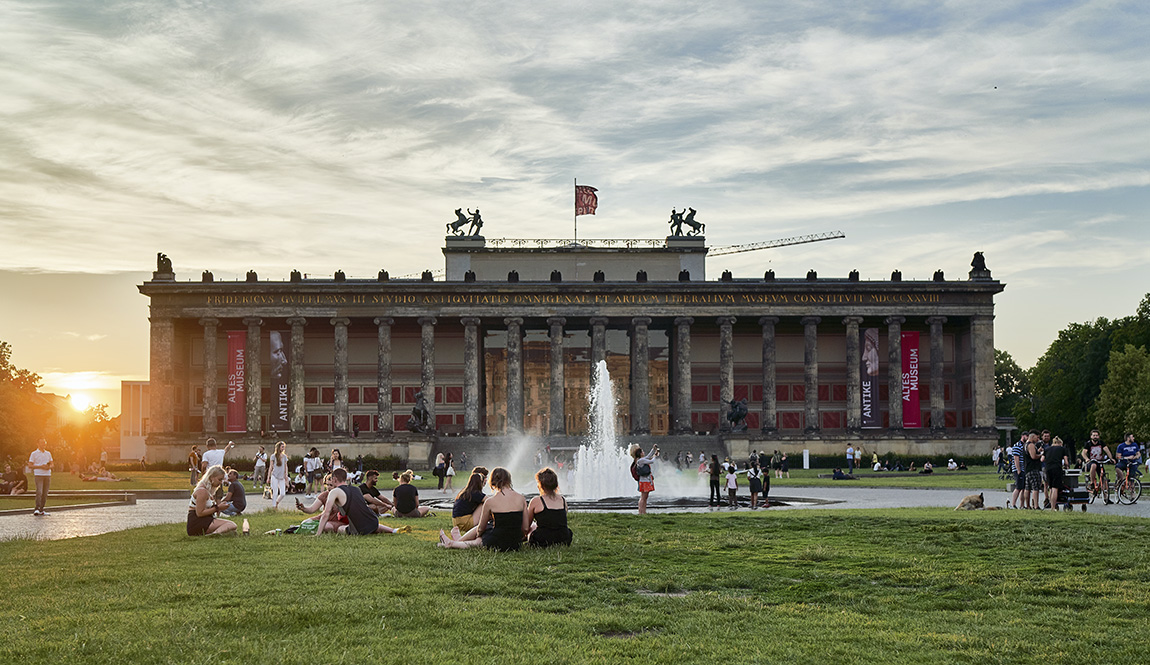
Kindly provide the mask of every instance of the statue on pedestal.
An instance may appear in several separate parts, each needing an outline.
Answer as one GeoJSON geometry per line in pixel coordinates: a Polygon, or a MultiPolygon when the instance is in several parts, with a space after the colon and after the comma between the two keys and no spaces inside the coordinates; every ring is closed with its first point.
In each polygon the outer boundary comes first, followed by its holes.
{"type": "Polygon", "coordinates": [[[410,431],[415,433],[428,434],[435,430],[430,422],[430,414],[427,406],[427,402],[421,390],[415,394],[415,405],[413,406],[411,415],[406,424],[406,428],[410,431]]]}
{"type": "Polygon", "coordinates": [[[729,403],[730,409],[726,416],[732,432],[741,432],[746,430],[747,426],[745,420],[748,413],[747,399],[741,400],[731,400],[729,403]]]}
{"type": "Polygon", "coordinates": [[[458,237],[471,236],[473,237],[478,236],[483,225],[483,221],[478,207],[474,213],[469,209],[467,209],[468,215],[463,214],[461,207],[455,210],[456,220],[446,225],[447,231],[451,234],[458,237]],[[463,231],[463,227],[471,224],[466,233],[463,231]]]}

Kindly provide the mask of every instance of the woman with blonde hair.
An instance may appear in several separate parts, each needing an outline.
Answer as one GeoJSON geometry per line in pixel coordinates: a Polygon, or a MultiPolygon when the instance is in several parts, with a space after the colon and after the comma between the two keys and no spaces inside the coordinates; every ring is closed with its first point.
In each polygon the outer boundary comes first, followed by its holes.
{"type": "Polygon", "coordinates": [[[286,453],[286,444],[283,440],[276,443],[275,451],[272,456],[268,473],[268,479],[272,489],[272,498],[274,507],[278,509],[280,503],[286,494],[286,486],[288,474],[288,457],[286,453]]]}
{"type": "Polygon", "coordinates": [[[481,546],[499,551],[515,551],[519,549],[524,537],[524,516],[527,506],[525,498],[512,487],[511,474],[506,468],[496,467],[491,471],[489,485],[496,492],[484,501],[476,527],[461,537],[450,537],[441,529],[439,547],[454,549],[464,549],[481,546]],[[494,523],[494,528],[487,530],[488,522],[494,523]]]}
{"type": "Polygon", "coordinates": [[[567,505],[565,499],[558,491],[558,477],[555,471],[548,467],[537,472],[535,476],[540,495],[530,501],[524,514],[523,529],[527,534],[528,543],[533,546],[543,548],[553,545],[571,545],[572,533],[567,524],[567,505]]]}
{"type": "Polygon", "coordinates": [[[393,489],[393,497],[394,513],[397,518],[420,518],[429,515],[430,508],[426,506],[420,506],[417,488],[411,482],[415,474],[409,469],[400,474],[399,479],[400,484],[393,489]]]}
{"type": "Polygon", "coordinates": [[[237,525],[232,521],[216,517],[231,504],[225,501],[217,501],[216,493],[221,486],[226,473],[222,466],[214,465],[206,470],[193,490],[188,513],[186,530],[189,536],[206,535],[217,535],[235,531],[237,525]]]}

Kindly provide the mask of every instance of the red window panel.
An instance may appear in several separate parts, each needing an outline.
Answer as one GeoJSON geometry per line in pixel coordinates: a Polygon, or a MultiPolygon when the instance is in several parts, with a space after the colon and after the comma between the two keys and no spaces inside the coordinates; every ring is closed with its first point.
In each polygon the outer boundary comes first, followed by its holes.
{"type": "Polygon", "coordinates": [[[452,425],[454,424],[454,416],[450,414],[443,415],[437,414],[435,418],[437,427],[439,426],[452,425]]]}
{"type": "Polygon", "coordinates": [[[963,399],[967,400],[971,399],[971,385],[968,383],[963,383],[963,399]]]}
{"type": "Polygon", "coordinates": [[[928,429],[932,427],[931,418],[931,412],[928,410],[923,410],[920,414],[920,422],[922,423],[922,427],[928,429]]]}
{"type": "Polygon", "coordinates": [[[403,388],[404,396],[404,403],[414,404],[416,400],[415,394],[419,391],[419,388],[414,386],[406,386],[403,388]]]}
{"type": "Polygon", "coordinates": [[[335,392],[334,387],[325,387],[327,386],[321,388],[321,398],[323,404],[334,404],[335,400],[335,392]]]}
{"type": "Polygon", "coordinates": [[[756,403],[761,403],[763,398],[763,387],[760,385],[753,385],[751,392],[751,400],[756,403]]]}
{"type": "Polygon", "coordinates": [[[202,387],[198,387],[195,389],[194,400],[194,404],[198,406],[203,405],[204,401],[203,396],[204,396],[204,392],[202,387]]]}
{"type": "Polygon", "coordinates": [[[944,401],[951,402],[951,383],[944,383],[944,401]]]}
{"type": "Polygon", "coordinates": [[[710,390],[711,402],[721,402],[721,387],[718,385],[711,385],[710,390]]]}
{"type": "Polygon", "coordinates": [[[749,430],[755,430],[760,429],[760,414],[756,412],[749,412],[746,417],[746,423],[749,430]]]}
{"type": "Polygon", "coordinates": [[[174,415],[174,431],[181,432],[186,431],[185,426],[184,417],[180,415],[174,415]]]}
{"type": "Polygon", "coordinates": [[[832,400],[838,402],[845,402],[847,399],[847,386],[844,384],[832,384],[832,400]]]}
{"type": "Polygon", "coordinates": [[[318,404],[319,390],[315,387],[305,387],[304,391],[305,401],[306,404],[318,404]]]}
{"type": "Polygon", "coordinates": [[[693,426],[699,423],[702,415],[698,412],[691,412],[691,422],[693,426]]]}
{"type": "Polygon", "coordinates": [[[692,385],[691,392],[691,396],[692,402],[701,403],[709,402],[709,387],[705,385],[692,385]]]}
{"type": "Polygon", "coordinates": [[[443,391],[442,387],[437,386],[434,391],[435,395],[434,403],[438,404],[443,404],[443,391]]]}
{"type": "Polygon", "coordinates": [[[879,383],[879,399],[883,401],[889,401],[889,385],[885,383],[879,383]]]}
{"type": "Polygon", "coordinates": [[[217,391],[217,404],[226,404],[228,395],[228,388],[219,388],[217,391]]]}
{"type": "Polygon", "coordinates": [[[463,402],[463,386],[446,386],[446,403],[451,404],[459,404],[463,402]]]}
{"type": "Polygon", "coordinates": [[[886,428],[890,428],[890,419],[888,411],[882,411],[882,427],[886,428]]]}
{"type": "Polygon", "coordinates": [[[203,418],[194,416],[189,419],[189,426],[190,432],[198,433],[203,431],[203,418]]]}
{"type": "Polygon", "coordinates": [[[392,387],[392,404],[398,404],[402,402],[402,387],[392,387]]]}
{"type": "Polygon", "coordinates": [[[779,416],[781,424],[780,428],[794,430],[803,428],[803,416],[802,412],[779,412],[779,416]]]}
{"type": "Polygon", "coordinates": [[[930,390],[929,385],[924,383],[920,383],[919,390],[920,396],[920,400],[929,401],[930,397],[930,390]]]}
{"type": "Polygon", "coordinates": [[[226,428],[226,420],[224,415],[218,415],[216,422],[216,432],[224,432],[226,428]]]}
{"type": "Polygon", "coordinates": [[[829,412],[821,412],[822,429],[841,429],[843,426],[843,416],[842,412],[833,411],[829,412]]]}
{"type": "Polygon", "coordinates": [[[818,400],[821,402],[830,401],[830,385],[820,384],[817,391],[818,395],[818,400]]]}
{"type": "Polygon", "coordinates": [[[348,387],[348,400],[349,404],[360,404],[360,391],[358,387],[348,387]]]}
{"type": "Polygon", "coordinates": [[[379,392],[377,387],[362,387],[362,399],[364,404],[377,404],[379,392]]]}
{"type": "Polygon", "coordinates": [[[790,401],[790,389],[788,385],[776,385],[776,402],[786,402],[790,401]]]}
{"type": "Polygon", "coordinates": [[[267,425],[267,416],[261,416],[260,421],[260,430],[266,432],[268,428],[267,425]]]}
{"type": "Polygon", "coordinates": [[[805,385],[801,384],[795,384],[791,386],[791,390],[793,401],[798,402],[805,401],[805,385]]]}
{"type": "Polygon", "coordinates": [[[972,414],[971,410],[962,410],[962,428],[972,428],[972,414]]]}
{"type": "Polygon", "coordinates": [[[706,424],[718,424],[719,420],[719,414],[715,412],[702,412],[698,415],[700,415],[699,422],[706,424]]]}
{"type": "Polygon", "coordinates": [[[750,390],[750,386],[745,384],[737,384],[734,386],[733,399],[736,400],[749,399],[750,390]]]}
{"type": "Polygon", "coordinates": [[[950,428],[957,428],[957,415],[956,411],[945,411],[944,417],[945,427],[950,428]]]}
{"type": "Polygon", "coordinates": [[[408,416],[404,415],[393,415],[393,430],[397,432],[401,432],[406,431],[406,425],[408,416]]]}
{"type": "Polygon", "coordinates": [[[329,418],[325,415],[312,415],[310,418],[310,431],[315,432],[325,432],[329,431],[329,418]]]}
{"type": "Polygon", "coordinates": [[[261,404],[270,404],[270,388],[265,387],[261,389],[261,404]]]}
{"type": "Polygon", "coordinates": [[[465,424],[465,418],[464,414],[457,414],[455,417],[455,424],[461,426],[465,424]]]}
{"type": "Polygon", "coordinates": [[[353,428],[357,424],[361,432],[372,430],[372,416],[364,414],[366,415],[352,415],[353,428]]]}

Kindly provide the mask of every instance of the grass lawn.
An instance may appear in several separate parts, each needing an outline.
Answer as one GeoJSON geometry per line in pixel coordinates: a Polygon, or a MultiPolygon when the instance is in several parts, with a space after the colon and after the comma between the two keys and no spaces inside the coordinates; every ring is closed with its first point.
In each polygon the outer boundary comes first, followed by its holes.
{"type": "MultiPolygon", "coordinates": [[[[958,513],[941,508],[873,511],[802,511],[656,515],[574,514],[575,545],[568,549],[500,554],[484,551],[447,551],[434,547],[437,529],[450,524],[446,516],[410,521],[414,534],[360,538],[329,536],[186,538],[182,523],[63,541],[0,542],[0,619],[6,627],[0,650],[7,663],[620,663],[1029,663],[1143,663],[1145,621],[1150,612],[1150,521],[1079,513],[984,512],[958,513]]],[[[292,523],[289,514],[260,513],[248,517],[259,531],[292,523]]]]}

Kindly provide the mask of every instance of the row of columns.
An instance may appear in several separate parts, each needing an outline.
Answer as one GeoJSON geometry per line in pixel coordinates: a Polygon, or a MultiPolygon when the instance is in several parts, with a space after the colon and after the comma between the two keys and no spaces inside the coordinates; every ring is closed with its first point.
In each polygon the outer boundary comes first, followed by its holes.
{"type": "MultiPolygon", "coordinates": [[[[992,316],[971,316],[972,370],[975,427],[994,426],[992,316]]],[[[631,412],[633,434],[649,434],[649,316],[631,319],[631,412]]],[[[674,355],[672,367],[673,431],[691,432],[691,317],[674,318],[674,355]]],[[[523,318],[513,316],[502,320],[507,330],[507,430],[521,431],[524,423],[523,362],[523,318]]],[[[480,318],[464,316],[464,433],[477,434],[480,430],[480,318]]],[[[804,407],[808,432],[819,429],[818,327],[823,319],[810,315],[800,320],[804,330],[804,407]]],[[[777,417],[775,328],[780,318],[766,315],[758,320],[762,333],[762,430],[772,433],[777,417]]],[[[335,433],[350,431],[348,395],[348,317],[330,318],[334,331],[335,433]]],[[[392,430],[391,333],[394,318],[382,317],[372,319],[378,330],[377,409],[380,430],[386,433],[392,430]]],[[[219,319],[209,317],[198,320],[204,331],[203,422],[204,431],[214,431],[217,420],[218,365],[216,351],[219,319]]],[[[286,319],[291,328],[290,421],[292,431],[305,431],[304,382],[304,316],[286,319]]],[[[858,430],[861,424],[859,315],[841,319],[846,328],[847,430],[858,430]]],[[[925,319],[930,327],[930,421],[936,426],[944,421],[943,380],[943,315],[925,319]]],[[[171,319],[152,319],[151,376],[159,388],[173,385],[172,358],[175,328],[171,319]]],[[[549,401],[552,415],[564,413],[564,317],[547,318],[551,347],[549,401]]],[[[721,422],[725,426],[734,387],[733,316],[718,316],[721,422]]],[[[434,423],[434,362],[436,317],[418,317],[421,332],[421,387],[434,423]]],[[[901,328],[906,318],[894,315],[885,319],[888,336],[888,387],[891,397],[902,394],[901,353],[901,328]]],[[[261,397],[261,362],[246,362],[246,422],[248,431],[260,431],[261,397]]],[[[154,390],[151,405],[154,431],[172,431],[172,397],[170,389],[154,390]]],[[[590,318],[592,381],[599,361],[606,359],[606,318],[590,318]]],[[[260,359],[262,320],[256,316],[242,319],[247,328],[246,357],[260,359]]],[[[887,402],[891,429],[903,428],[902,400],[893,398],[887,402]]],[[[551,417],[549,434],[565,434],[564,417],[551,417]]]]}

